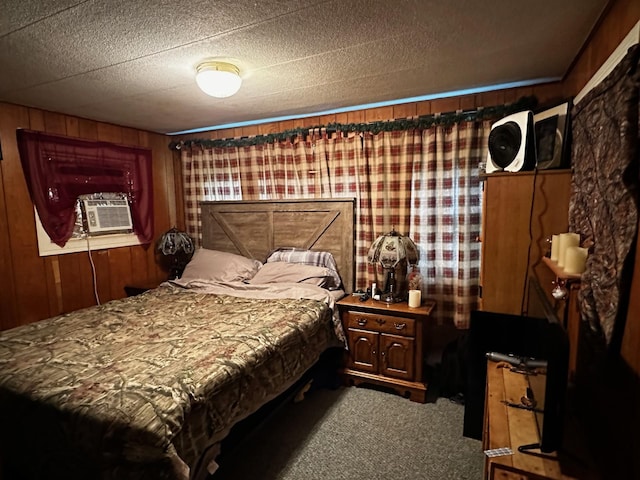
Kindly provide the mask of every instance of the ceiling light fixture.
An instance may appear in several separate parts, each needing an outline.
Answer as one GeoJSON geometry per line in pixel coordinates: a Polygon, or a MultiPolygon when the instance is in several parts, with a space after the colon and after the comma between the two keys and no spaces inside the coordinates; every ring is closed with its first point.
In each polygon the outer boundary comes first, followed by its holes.
{"type": "Polygon", "coordinates": [[[224,98],[234,95],[240,88],[242,81],[238,67],[230,63],[214,61],[207,61],[200,64],[196,67],[196,81],[200,89],[208,95],[219,98],[224,98]]]}

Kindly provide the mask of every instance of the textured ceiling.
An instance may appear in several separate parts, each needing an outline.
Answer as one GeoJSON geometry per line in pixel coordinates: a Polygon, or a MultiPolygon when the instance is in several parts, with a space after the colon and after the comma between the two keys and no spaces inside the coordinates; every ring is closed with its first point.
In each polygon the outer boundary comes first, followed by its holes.
{"type": "Polygon", "coordinates": [[[563,77],[605,7],[607,0],[490,0],[350,0],[223,0],[219,1],[173,0],[3,0],[0,18],[0,100],[158,132],[170,132],[274,117],[310,114],[365,104],[502,84],[563,77]],[[211,58],[232,61],[240,68],[243,84],[239,93],[227,99],[216,99],[203,94],[194,83],[194,67],[202,60],[211,58]]]}

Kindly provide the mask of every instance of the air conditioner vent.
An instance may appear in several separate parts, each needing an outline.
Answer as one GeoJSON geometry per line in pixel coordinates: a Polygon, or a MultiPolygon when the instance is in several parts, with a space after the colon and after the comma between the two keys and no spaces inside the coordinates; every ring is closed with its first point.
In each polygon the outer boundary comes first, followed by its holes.
{"type": "Polygon", "coordinates": [[[130,208],[127,200],[123,200],[84,199],[83,204],[87,226],[90,233],[101,233],[126,232],[132,230],[132,220],[130,212],[130,208]]]}

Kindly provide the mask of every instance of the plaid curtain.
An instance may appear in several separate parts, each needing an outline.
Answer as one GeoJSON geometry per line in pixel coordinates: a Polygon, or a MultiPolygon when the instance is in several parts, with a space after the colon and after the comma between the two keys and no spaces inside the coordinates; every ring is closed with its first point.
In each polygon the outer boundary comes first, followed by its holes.
{"type": "Polygon", "coordinates": [[[320,189],[320,197],[331,198],[343,197],[356,199],[355,214],[355,276],[357,289],[365,289],[371,283],[368,270],[367,254],[373,240],[372,222],[368,169],[361,135],[352,134],[348,136],[339,132],[330,137],[325,134],[313,139],[317,170],[317,183],[320,189]]]}
{"type": "Polygon", "coordinates": [[[243,196],[240,178],[240,166],[239,149],[234,147],[226,148],[218,148],[206,150],[196,147],[188,149],[183,149],[181,154],[182,160],[182,171],[183,175],[186,231],[194,240],[197,246],[201,245],[201,215],[199,202],[206,200],[241,200],[243,196]]]}
{"type": "Polygon", "coordinates": [[[356,288],[367,288],[373,281],[380,282],[377,270],[366,261],[369,247],[379,235],[395,230],[412,238],[419,247],[421,255],[419,266],[424,279],[423,294],[438,301],[437,319],[453,321],[458,328],[468,328],[469,313],[476,305],[479,269],[480,195],[478,168],[481,159],[485,157],[489,124],[468,123],[449,127],[435,127],[426,131],[413,130],[351,135],[314,133],[308,141],[288,141],[253,146],[206,149],[195,147],[182,151],[185,190],[186,231],[201,244],[199,201],[204,200],[356,197],[355,255],[356,259],[356,288]]]}
{"type": "Polygon", "coordinates": [[[412,202],[413,206],[410,236],[419,246],[421,254],[419,266],[423,279],[423,294],[437,301],[436,317],[438,321],[451,321],[459,328],[468,328],[470,313],[477,305],[481,248],[478,240],[481,224],[481,190],[479,178],[479,165],[486,157],[490,122],[468,122],[449,126],[436,126],[422,132],[422,164],[415,179],[412,202]]]}
{"type": "MultiPolygon", "coordinates": [[[[388,233],[393,229],[403,235],[410,235],[410,230],[414,183],[421,169],[421,155],[422,145],[420,131],[414,130],[364,134],[365,155],[367,161],[366,176],[360,190],[370,197],[370,207],[366,213],[369,220],[365,257],[369,247],[378,236],[388,233]]],[[[374,281],[380,285],[384,282],[380,271],[376,266],[368,265],[368,284],[374,281]]]]}

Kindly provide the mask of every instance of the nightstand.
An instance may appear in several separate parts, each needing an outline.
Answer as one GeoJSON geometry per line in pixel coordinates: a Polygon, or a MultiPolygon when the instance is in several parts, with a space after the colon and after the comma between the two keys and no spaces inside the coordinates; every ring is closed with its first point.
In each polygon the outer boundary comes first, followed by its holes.
{"type": "Polygon", "coordinates": [[[337,303],[350,350],[345,355],[345,366],[340,372],[346,384],[356,385],[367,383],[389,387],[413,401],[425,403],[427,385],[423,376],[423,353],[424,333],[428,319],[436,305],[434,301],[426,300],[420,307],[410,308],[406,302],[391,304],[370,299],[362,302],[358,296],[349,295],[337,303]]]}
{"type": "Polygon", "coordinates": [[[162,282],[156,281],[148,281],[146,282],[141,282],[136,284],[126,285],[125,284],[124,289],[128,297],[135,296],[145,292],[148,290],[155,288],[162,282]]]}

